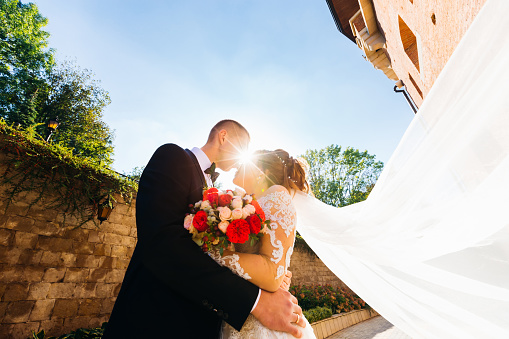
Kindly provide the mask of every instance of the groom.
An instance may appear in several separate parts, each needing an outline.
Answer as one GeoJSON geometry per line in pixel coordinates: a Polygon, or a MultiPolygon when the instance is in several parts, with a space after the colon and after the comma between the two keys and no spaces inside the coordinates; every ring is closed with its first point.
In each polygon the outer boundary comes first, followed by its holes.
{"type": "Polygon", "coordinates": [[[201,200],[203,187],[211,184],[210,175],[203,172],[214,162],[221,170],[228,170],[235,166],[241,150],[246,149],[250,140],[249,133],[241,124],[232,120],[222,120],[212,128],[206,146],[185,150],[174,144],[166,144],[158,148],[147,165],[140,180],[136,206],[136,216],[138,241],[104,335],[102,339],[131,338],[218,338],[222,319],[238,330],[241,329],[247,317],[251,312],[265,327],[290,333],[297,337],[301,336],[300,328],[291,323],[302,317],[302,311],[291,294],[281,289],[274,293],[266,292],[234,274],[227,268],[220,266],[208,256],[192,241],[191,236],[183,226],[183,221],[189,205],[201,200]]]}

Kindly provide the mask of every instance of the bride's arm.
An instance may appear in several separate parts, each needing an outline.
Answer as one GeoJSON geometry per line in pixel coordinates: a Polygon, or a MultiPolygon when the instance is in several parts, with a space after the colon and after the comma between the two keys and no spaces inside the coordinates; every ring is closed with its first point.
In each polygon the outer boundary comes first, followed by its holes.
{"type": "Polygon", "coordinates": [[[259,254],[251,254],[229,251],[225,250],[221,258],[217,252],[214,258],[223,265],[228,267],[236,273],[264,290],[272,292],[276,291],[281,285],[288,267],[291,253],[290,248],[293,250],[293,245],[295,237],[295,211],[291,202],[291,197],[283,186],[273,186],[271,189],[271,214],[276,220],[271,220],[271,229],[266,229],[266,234],[264,234],[260,240],[260,247],[259,254]]]}

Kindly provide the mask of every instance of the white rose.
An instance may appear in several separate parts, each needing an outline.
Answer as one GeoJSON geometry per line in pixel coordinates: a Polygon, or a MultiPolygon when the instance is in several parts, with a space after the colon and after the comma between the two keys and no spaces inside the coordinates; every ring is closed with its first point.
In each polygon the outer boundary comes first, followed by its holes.
{"type": "Polygon", "coordinates": [[[243,204],[243,202],[241,198],[234,198],[231,203],[231,206],[235,209],[240,208],[238,209],[242,208],[243,204]]]}
{"type": "Polygon", "coordinates": [[[233,198],[234,194],[233,191],[229,190],[225,193],[228,194],[233,198]]]}
{"type": "Polygon", "coordinates": [[[196,210],[197,209],[200,208],[200,207],[202,203],[201,199],[199,202],[198,200],[197,204],[196,202],[194,206],[196,210]]]}
{"type": "Polygon", "coordinates": [[[220,207],[220,210],[218,207],[219,213],[219,217],[222,221],[229,220],[231,217],[232,213],[230,209],[231,208],[225,207],[220,207]]]}
{"type": "Polygon", "coordinates": [[[240,187],[236,187],[235,190],[235,195],[237,196],[244,197],[245,193],[246,194],[245,190],[240,187]]]}
{"type": "Polygon", "coordinates": [[[192,223],[193,221],[194,216],[195,215],[189,214],[185,217],[184,222],[184,226],[186,230],[190,230],[191,225],[192,227],[192,223]]]}
{"type": "Polygon", "coordinates": [[[254,213],[255,213],[256,210],[255,210],[254,206],[250,205],[246,205],[242,210],[244,220],[245,219],[250,215],[254,213]]]}
{"type": "Polygon", "coordinates": [[[242,209],[238,208],[237,208],[232,211],[232,215],[231,216],[232,220],[240,219],[244,216],[243,215],[242,209]]]}
{"type": "Polygon", "coordinates": [[[210,209],[211,207],[211,206],[208,200],[204,200],[206,201],[202,201],[201,205],[201,209],[210,209]]]}
{"type": "Polygon", "coordinates": [[[249,204],[251,203],[253,199],[251,195],[246,195],[244,198],[244,199],[248,205],[249,204]]]}
{"type": "Polygon", "coordinates": [[[225,220],[223,221],[222,221],[218,224],[218,228],[224,233],[226,233],[227,229],[229,225],[229,222],[225,220]]]}

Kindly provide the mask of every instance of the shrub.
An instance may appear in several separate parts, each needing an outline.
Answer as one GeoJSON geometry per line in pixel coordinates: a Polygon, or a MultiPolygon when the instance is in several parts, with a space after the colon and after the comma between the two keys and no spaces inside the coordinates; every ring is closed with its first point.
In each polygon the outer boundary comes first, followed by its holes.
{"type": "Polygon", "coordinates": [[[44,329],[37,333],[32,332],[32,336],[26,339],[100,339],[104,332],[105,326],[108,324],[105,321],[100,328],[95,328],[87,329],[81,328],[68,334],[63,335],[58,337],[46,337],[44,329]]]}
{"type": "Polygon", "coordinates": [[[324,307],[317,307],[306,311],[302,311],[307,320],[311,323],[321,320],[326,319],[331,317],[333,312],[330,308],[324,307]]]}
{"type": "Polygon", "coordinates": [[[301,308],[305,310],[309,310],[318,307],[326,307],[331,309],[333,313],[345,312],[368,307],[368,305],[358,296],[350,291],[343,288],[335,287],[328,285],[292,285],[289,291],[296,297],[301,308]]]}

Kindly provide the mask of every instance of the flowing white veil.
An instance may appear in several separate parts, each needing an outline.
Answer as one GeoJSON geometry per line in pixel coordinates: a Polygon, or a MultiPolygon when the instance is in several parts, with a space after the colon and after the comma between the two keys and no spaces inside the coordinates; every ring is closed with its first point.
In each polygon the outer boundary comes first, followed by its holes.
{"type": "Polygon", "coordinates": [[[343,208],[334,208],[304,194],[297,194],[294,200],[298,215],[298,230],[315,252],[332,271],[384,317],[414,338],[509,338],[509,0],[488,0],[451,57],[387,165],[372,193],[366,201],[343,208]]]}

